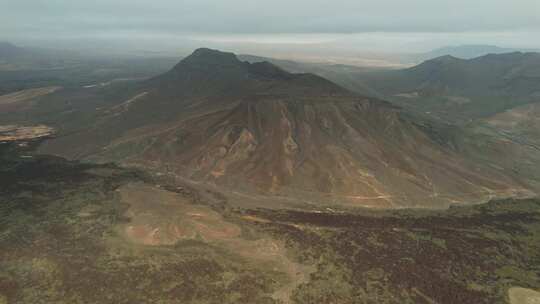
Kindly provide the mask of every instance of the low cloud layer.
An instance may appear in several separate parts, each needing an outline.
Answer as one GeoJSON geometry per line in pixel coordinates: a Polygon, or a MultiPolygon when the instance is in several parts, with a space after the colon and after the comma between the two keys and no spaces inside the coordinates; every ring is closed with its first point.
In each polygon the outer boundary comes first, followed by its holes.
{"type": "Polygon", "coordinates": [[[175,33],[354,33],[379,31],[390,32],[449,32],[472,31],[499,31],[533,29],[540,29],[540,2],[536,0],[474,0],[435,0],[387,0],[373,1],[351,0],[332,1],[324,0],[277,0],[267,1],[245,0],[185,0],[181,1],[169,0],[96,0],[90,1],[56,0],[2,0],[2,9],[0,13],[4,32],[7,28],[21,33],[28,32],[53,32],[67,33],[71,31],[92,32],[108,30],[129,30],[152,31],[175,33]]]}
{"type": "MultiPolygon", "coordinates": [[[[512,32],[527,38],[527,33],[540,33],[540,1],[536,0],[381,0],[377,1],[349,0],[332,1],[324,0],[274,0],[270,1],[244,0],[96,0],[89,1],[68,0],[0,0],[0,39],[25,38],[82,38],[124,36],[159,37],[181,36],[197,39],[231,40],[246,37],[256,41],[259,34],[262,43],[281,37],[286,40],[307,39],[307,43],[314,41],[328,41],[340,35],[383,33],[388,36],[414,33],[462,35],[469,37],[478,33],[487,33],[485,37],[496,35],[510,40],[512,32]]],[[[534,39],[524,39],[523,45],[535,46],[534,39]]]]}

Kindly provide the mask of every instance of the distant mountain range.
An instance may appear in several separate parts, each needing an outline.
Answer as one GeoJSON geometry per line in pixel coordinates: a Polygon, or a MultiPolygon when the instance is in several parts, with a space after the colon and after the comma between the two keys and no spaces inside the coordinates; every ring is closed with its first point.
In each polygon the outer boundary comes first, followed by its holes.
{"type": "Polygon", "coordinates": [[[324,204],[335,203],[354,206],[389,207],[443,207],[455,202],[476,202],[490,198],[529,193],[514,175],[505,169],[492,167],[486,162],[471,161],[454,146],[455,139],[462,136],[459,130],[414,117],[384,101],[357,95],[323,78],[309,73],[295,74],[287,72],[268,62],[249,63],[240,61],[234,54],[200,48],[166,73],[128,88],[109,89],[92,100],[109,100],[88,105],[90,98],[81,93],[67,92],[43,102],[71,101],[68,107],[58,111],[69,114],[50,119],[61,134],[43,146],[43,152],[101,161],[117,161],[124,164],[142,166],[198,182],[219,187],[226,192],[243,193],[243,197],[256,202],[259,196],[271,197],[275,204],[282,203],[324,204]],[[77,107],[88,107],[82,117],[77,107]]]}
{"type": "Polygon", "coordinates": [[[504,48],[496,46],[490,45],[461,45],[457,46],[448,46],[436,49],[429,52],[415,56],[418,61],[423,61],[433,59],[439,57],[448,55],[459,58],[464,59],[471,59],[482,56],[490,54],[498,54],[518,52],[536,52],[540,51],[540,49],[512,48],[504,48]]]}
{"type": "Polygon", "coordinates": [[[449,122],[466,122],[472,119],[486,117],[520,105],[540,100],[540,53],[516,53],[492,54],[470,59],[462,59],[447,55],[430,60],[408,69],[369,73],[358,75],[356,81],[362,83],[364,87],[358,87],[358,92],[366,93],[389,100],[404,107],[423,113],[428,112],[432,115],[449,122]],[[368,93],[364,88],[369,88],[368,93]]]}

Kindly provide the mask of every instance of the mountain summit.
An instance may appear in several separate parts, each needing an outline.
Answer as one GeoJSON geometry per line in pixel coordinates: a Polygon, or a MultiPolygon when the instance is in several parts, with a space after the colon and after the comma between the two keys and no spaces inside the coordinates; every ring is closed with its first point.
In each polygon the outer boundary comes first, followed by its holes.
{"type": "Polygon", "coordinates": [[[130,91],[130,95],[104,111],[96,126],[77,134],[60,137],[46,145],[53,152],[68,151],[74,156],[143,166],[160,172],[164,171],[198,183],[208,184],[230,193],[241,193],[252,202],[263,196],[275,203],[284,199],[290,203],[330,204],[335,203],[357,206],[386,207],[443,207],[455,202],[484,200],[496,196],[507,196],[526,191],[507,173],[483,164],[470,162],[452,147],[453,137],[443,129],[405,114],[399,109],[383,101],[356,95],[323,78],[310,74],[294,74],[286,72],[267,62],[252,64],[238,60],[235,54],[200,48],[168,72],[145,82],[130,91]]]}
{"type": "Polygon", "coordinates": [[[156,91],[160,94],[191,96],[210,96],[215,95],[222,96],[244,96],[249,94],[286,95],[352,95],[348,91],[321,77],[311,74],[295,74],[289,73],[268,62],[249,63],[241,61],[232,53],[202,48],[197,50],[192,54],[184,59],[168,72],[148,81],[148,89],[156,91]]]}
{"type": "Polygon", "coordinates": [[[207,48],[200,48],[195,50],[192,54],[185,59],[181,61],[180,65],[187,65],[192,64],[199,65],[204,64],[221,66],[225,65],[229,63],[235,65],[242,64],[237,58],[234,53],[220,51],[207,48]]]}

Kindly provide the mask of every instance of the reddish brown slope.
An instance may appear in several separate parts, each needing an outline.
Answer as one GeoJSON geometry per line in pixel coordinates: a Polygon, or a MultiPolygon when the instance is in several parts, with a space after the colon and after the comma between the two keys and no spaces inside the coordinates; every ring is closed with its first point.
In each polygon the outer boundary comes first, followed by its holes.
{"type": "MultiPolygon", "coordinates": [[[[197,51],[166,74],[142,84],[136,100],[125,106],[107,110],[99,125],[82,136],[101,139],[85,143],[86,155],[96,159],[134,163],[177,174],[193,180],[217,185],[228,191],[289,197],[317,203],[344,203],[360,206],[389,207],[441,207],[453,202],[479,202],[493,197],[528,193],[514,178],[485,164],[469,162],[451,147],[452,138],[437,129],[408,117],[398,109],[384,102],[357,96],[322,78],[308,74],[290,74],[268,63],[251,64],[239,62],[233,54],[202,49],[197,51]],[[107,136],[100,137],[98,132],[108,132],[107,136]]],[[[68,151],[82,148],[71,144],[69,136],[48,145],[48,149],[68,151]]]]}

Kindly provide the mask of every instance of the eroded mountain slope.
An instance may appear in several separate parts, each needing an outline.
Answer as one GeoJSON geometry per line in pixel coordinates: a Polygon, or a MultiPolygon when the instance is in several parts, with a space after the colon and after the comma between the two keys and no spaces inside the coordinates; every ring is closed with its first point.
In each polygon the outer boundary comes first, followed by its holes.
{"type": "Polygon", "coordinates": [[[239,61],[233,54],[205,49],[200,49],[165,74],[140,84],[131,91],[132,96],[114,106],[104,109],[95,126],[74,134],[59,137],[44,146],[44,151],[80,158],[121,162],[173,173],[189,179],[215,185],[229,191],[277,196],[295,197],[311,203],[343,203],[356,206],[389,207],[444,207],[451,203],[484,201],[491,198],[530,194],[511,172],[482,163],[467,161],[452,144],[455,132],[409,115],[383,101],[358,96],[320,77],[309,74],[290,74],[268,63],[251,64],[239,61]]]}

